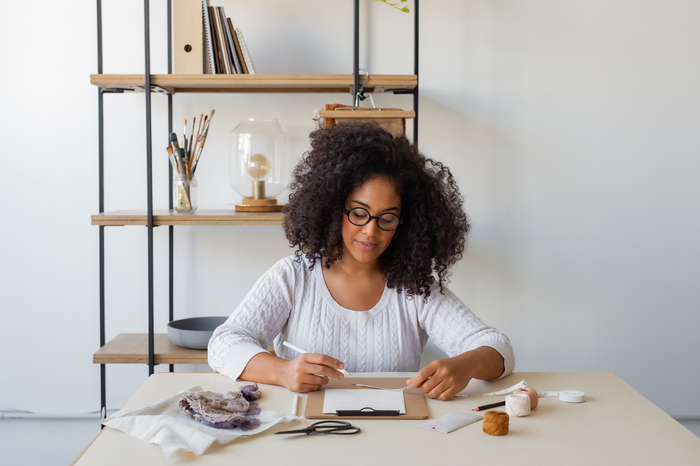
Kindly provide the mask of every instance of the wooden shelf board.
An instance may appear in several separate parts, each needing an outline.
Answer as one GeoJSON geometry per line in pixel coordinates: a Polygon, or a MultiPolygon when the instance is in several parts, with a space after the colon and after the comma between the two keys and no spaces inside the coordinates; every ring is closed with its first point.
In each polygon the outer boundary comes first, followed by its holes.
{"type": "MultiPolygon", "coordinates": [[[[151,78],[151,85],[169,92],[178,93],[331,93],[348,93],[354,82],[354,76],[350,74],[257,74],[223,75],[197,74],[153,74],[151,78]]],[[[399,91],[406,92],[415,89],[417,85],[417,75],[370,75],[369,79],[361,76],[360,83],[365,85],[365,92],[376,93],[399,91]]],[[[115,91],[119,90],[143,92],[145,87],[145,76],[130,74],[93,74],[90,78],[92,84],[104,89],[115,91]]]]}
{"type": "Polygon", "coordinates": [[[322,118],[347,119],[365,119],[369,118],[376,119],[415,118],[416,115],[414,111],[392,110],[377,110],[369,108],[356,111],[348,110],[330,110],[332,111],[320,110],[317,115],[322,118]]]}
{"type": "MultiPolygon", "coordinates": [[[[198,210],[193,213],[177,213],[172,210],[154,210],[154,226],[183,225],[282,225],[284,215],[280,212],[237,212],[233,210],[198,210]]],[[[147,214],[145,210],[120,210],[96,214],[91,217],[92,225],[108,226],[147,225],[147,214]]]]}
{"type": "MultiPolygon", "coordinates": [[[[148,334],[119,334],[93,354],[93,364],[148,364],[148,334]]],[[[154,364],[207,364],[207,350],[198,350],[181,347],[172,343],[166,334],[154,334],[154,364]]]]}

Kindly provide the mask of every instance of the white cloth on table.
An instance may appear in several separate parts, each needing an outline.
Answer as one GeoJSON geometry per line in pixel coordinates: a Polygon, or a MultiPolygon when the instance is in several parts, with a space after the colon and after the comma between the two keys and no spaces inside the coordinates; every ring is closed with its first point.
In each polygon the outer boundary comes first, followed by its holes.
{"type": "Polygon", "coordinates": [[[179,409],[179,401],[183,394],[204,391],[200,386],[192,386],[175,395],[144,405],[128,409],[123,409],[102,421],[103,425],[126,433],[146,442],[159,445],[162,449],[166,458],[170,458],[178,451],[191,451],[197,456],[201,455],[217,440],[220,444],[225,444],[241,436],[251,436],[264,431],[280,422],[289,422],[300,418],[294,415],[284,415],[275,411],[262,411],[258,416],[261,422],[259,426],[253,429],[244,431],[238,428],[230,429],[218,429],[207,426],[181,413],[179,409]]]}

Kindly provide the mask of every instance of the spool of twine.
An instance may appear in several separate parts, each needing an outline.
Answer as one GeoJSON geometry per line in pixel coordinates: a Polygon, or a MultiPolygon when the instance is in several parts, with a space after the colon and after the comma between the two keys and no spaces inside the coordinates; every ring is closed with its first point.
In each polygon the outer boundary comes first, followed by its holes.
{"type": "Polygon", "coordinates": [[[506,400],[506,413],[510,416],[520,417],[529,416],[531,409],[531,402],[530,397],[526,394],[513,394],[506,396],[505,402],[506,400]]]}
{"type": "Polygon", "coordinates": [[[507,434],[509,423],[509,417],[507,413],[502,411],[489,411],[484,414],[483,429],[484,432],[490,435],[498,436],[507,434]]]}
{"type": "Polygon", "coordinates": [[[537,392],[534,388],[530,387],[526,387],[522,388],[519,388],[513,391],[513,394],[526,394],[530,397],[531,403],[530,409],[533,410],[538,406],[538,397],[537,392]]]}

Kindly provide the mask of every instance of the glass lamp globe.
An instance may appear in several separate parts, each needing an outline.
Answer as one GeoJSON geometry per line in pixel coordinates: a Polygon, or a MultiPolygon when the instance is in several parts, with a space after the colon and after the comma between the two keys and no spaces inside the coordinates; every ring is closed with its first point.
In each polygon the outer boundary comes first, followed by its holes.
{"type": "Polygon", "coordinates": [[[283,128],[276,119],[265,119],[245,118],[232,131],[230,135],[229,176],[230,184],[243,199],[236,207],[236,211],[280,211],[282,206],[278,204],[276,198],[287,186],[290,175],[287,134],[283,128]]]}

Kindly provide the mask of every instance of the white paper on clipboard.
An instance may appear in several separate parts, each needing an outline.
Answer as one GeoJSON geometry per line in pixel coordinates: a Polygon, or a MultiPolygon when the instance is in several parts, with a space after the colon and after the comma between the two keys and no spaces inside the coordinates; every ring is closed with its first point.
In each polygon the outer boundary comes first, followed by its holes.
{"type": "Polygon", "coordinates": [[[387,390],[361,389],[326,389],[324,395],[323,413],[332,414],[339,410],[345,410],[358,411],[364,408],[371,408],[376,411],[381,410],[390,410],[394,411],[398,410],[400,414],[406,414],[403,393],[401,392],[387,390]]]}

